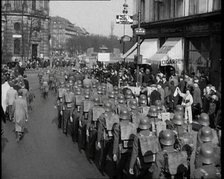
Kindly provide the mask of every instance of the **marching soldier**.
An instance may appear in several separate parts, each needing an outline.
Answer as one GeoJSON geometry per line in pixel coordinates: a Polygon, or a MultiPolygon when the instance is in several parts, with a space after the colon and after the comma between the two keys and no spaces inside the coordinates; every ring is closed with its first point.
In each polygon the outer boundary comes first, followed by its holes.
{"type": "Polygon", "coordinates": [[[89,111],[88,116],[88,120],[86,126],[86,132],[87,140],[86,150],[88,158],[93,160],[95,155],[95,145],[97,138],[97,124],[99,116],[105,112],[104,108],[103,107],[101,102],[100,104],[100,99],[97,95],[93,100],[93,106],[89,111]]]}
{"type": "Polygon", "coordinates": [[[100,153],[99,163],[99,167],[102,173],[104,172],[105,168],[106,157],[108,154],[112,144],[113,135],[112,134],[112,128],[114,124],[119,122],[119,116],[112,112],[111,105],[112,107],[111,103],[107,102],[106,102],[104,106],[105,110],[105,114],[104,112],[99,118],[98,128],[97,133],[97,147],[100,153]]]}
{"type": "Polygon", "coordinates": [[[64,86],[64,82],[61,82],[59,89],[58,87],[57,101],[58,117],[58,128],[61,128],[62,124],[63,114],[64,106],[63,108],[64,99],[64,95],[66,91],[64,86]]]}
{"type": "Polygon", "coordinates": [[[136,174],[137,178],[141,178],[150,177],[151,175],[151,171],[153,164],[155,161],[155,156],[156,154],[160,149],[158,138],[152,133],[151,128],[151,123],[150,119],[146,116],[142,116],[139,124],[138,129],[139,130],[137,134],[134,138],[133,146],[130,163],[129,169],[129,173],[132,175],[136,174]]]}
{"type": "Polygon", "coordinates": [[[130,120],[130,116],[129,112],[127,108],[123,108],[119,115],[120,122],[115,124],[113,127],[114,140],[113,143],[113,160],[116,164],[116,175],[115,173],[116,178],[124,178],[123,175],[123,169],[127,169],[125,170],[128,171],[127,168],[129,166],[125,166],[130,157],[132,147],[133,143],[134,136],[136,133],[136,126],[131,123],[130,120]]]}
{"type": "MultiPolygon", "coordinates": [[[[203,164],[195,170],[192,176],[193,179],[199,179],[204,178],[204,179],[208,178],[217,179],[221,178],[220,170],[215,166],[215,151],[211,143],[204,143],[206,144],[202,144],[202,145],[200,148],[199,154],[197,159],[195,160],[200,160],[200,164],[201,163],[203,164]]],[[[198,163],[197,161],[196,163],[198,163]]]]}
{"type": "Polygon", "coordinates": [[[70,85],[68,89],[67,87],[67,90],[64,95],[64,104],[65,108],[64,106],[65,111],[64,109],[63,124],[63,134],[64,132],[67,136],[68,127],[69,123],[72,123],[73,122],[73,118],[72,116],[75,105],[75,96],[74,94],[72,85],[70,85]]]}
{"type": "Polygon", "coordinates": [[[136,126],[137,128],[139,124],[140,123],[140,119],[139,117],[141,114],[139,110],[137,100],[135,99],[129,99],[128,106],[131,111],[131,122],[133,122],[136,126]]]}
{"type": "Polygon", "coordinates": [[[169,178],[184,178],[185,174],[187,171],[188,164],[187,163],[187,154],[184,150],[179,152],[174,149],[175,137],[175,136],[174,132],[168,129],[160,132],[159,136],[159,140],[162,148],[162,150],[156,154],[155,164],[152,177],[153,179],[164,178],[168,179],[169,178]]]}
{"type": "Polygon", "coordinates": [[[87,91],[84,96],[84,99],[81,105],[81,107],[80,111],[81,115],[79,119],[78,137],[78,142],[80,150],[81,149],[85,149],[86,145],[86,127],[88,120],[89,111],[90,109],[93,105],[92,101],[89,99],[90,97],[89,93],[87,91]]]}
{"type": "Polygon", "coordinates": [[[81,116],[81,106],[83,99],[83,97],[81,93],[81,89],[79,88],[78,87],[75,91],[75,107],[73,113],[73,131],[72,129],[73,133],[72,138],[74,142],[77,141],[78,141],[78,133],[79,119],[81,116]]]}

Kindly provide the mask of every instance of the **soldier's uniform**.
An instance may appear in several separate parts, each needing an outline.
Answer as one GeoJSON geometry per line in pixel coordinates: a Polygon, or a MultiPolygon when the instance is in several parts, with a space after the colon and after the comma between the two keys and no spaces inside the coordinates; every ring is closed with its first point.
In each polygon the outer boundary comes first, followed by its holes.
{"type": "Polygon", "coordinates": [[[86,151],[89,159],[94,159],[95,155],[95,145],[97,138],[97,128],[98,118],[101,117],[99,116],[105,112],[105,111],[102,105],[101,103],[100,105],[100,101],[99,97],[95,97],[93,101],[94,102],[94,106],[91,108],[90,109],[88,115],[88,120],[86,126],[87,143],[86,147],[86,151]]]}
{"type": "Polygon", "coordinates": [[[58,88],[57,101],[58,117],[58,128],[61,128],[62,124],[63,115],[64,105],[63,107],[64,101],[64,95],[66,91],[65,87],[64,89],[64,84],[65,83],[61,82],[61,86],[58,88]]]}
{"type": "Polygon", "coordinates": [[[68,126],[68,125],[72,123],[73,122],[73,118],[72,117],[74,116],[72,116],[75,105],[75,97],[74,93],[72,89],[72,86],[70,86],[67,90],[64,95],[64,107],[65,111],[64,109],[63,124],[63,134],[64,132],[67,136],[68,126]]]}
{"type": "Polygon", "coordinates": [[[137,130],[135,125],[134,124],[130,122],[130,116],[129,112],[127,108],[123,108],[120,112],[119,117],[120,118],[120,122],[115,124],[113,127],[113,133],[114,137],[113,144],[113,159],[116,164],[116,170],[115,174],[116,178],[124,178],[123,175],[123,170],[125,170],[127,174],[128,169],[128,165],[127,165],[130,158],[131,151],[133,144],[134,135],[135,135],[137,130]]]}
{"type": "Polygon", "coordinates": [[[159,140],[162,146],[162,151],[158,152],[156,156],[155,165],[153,169],[153,173],[152,177],[153,179],[162,178],[167,178],[165,179],[172,178],[184,178],[185,173],[186,173],[188,168],[187,159],[187,154],[184,150],[180,152],[175,150],[173,145],[175,141],[174,132],[168,129],[160,132],[159,136],[159,140]]]}
{"type": "Polygon", "coordinates": [[[127,104],[128,106],[131,111],[131,122],[135,124],[136,125],[136,129],[137,128],[140,122],[140,116],[143,114],[141,114],[137,105],[137,100],[135,99],[130,99],[128,103],[127,101],[127,104]]]}
{"type": "Polygon", "coordinates": [[[160,151],[160,147],[158,139],[150,130],[151,126],[151,122],[147,116],[142,116],[141,120],[140,121],[139,127],[138,127],[140,130],[134,138],[133,146],[130,163],[129,170],[132,169],[134,173],[138,178],[142,178],[147,176],[149,179],[151,176],[152,170],[153,165],[155,161],[155,157],[156,153],[160,151]]]}
{"type": "Polygon", "coordinates": [[[109,102],[107,102],[104,107],[106,112],[102,114],[99,118],[99,120],[97,132],[97,145],[99,150],[100,148],[99,155],[99,166],[101,171],[104,172],[105,166],[106,158],[111,148],[113,136],[112,131],[113,124],[117,123],[119,120],[119,116],[112,112],[111,105],[109,102]]]}
{"type": "MultiPolygon", "coordinates": [[[[193,172],[192,177],[193,179],[210,178],[221,178],[220,169],[221,168],[216,167],[215,164],[215,151],[216,153],[214,146],[210,143],[205,143],[203,144],[202,144],[199,150],[198,158],[196,158],[196,160],[200,160],[201,166],[197,167],[195,171],[193,172]]],[[[197,161],[196,163],[198,163],[197,161]]]]}

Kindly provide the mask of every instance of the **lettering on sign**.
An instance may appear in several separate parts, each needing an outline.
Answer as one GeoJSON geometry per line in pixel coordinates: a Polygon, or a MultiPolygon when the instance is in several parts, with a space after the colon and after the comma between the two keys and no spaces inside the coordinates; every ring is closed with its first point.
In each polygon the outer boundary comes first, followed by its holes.
{"type": "Polygon", "coordinates": [[[104,108],[100,107],[93,107],[93,121],[97,121],[97,120],[101,115],[102,114],[105,112],[104,108]]]}
{"type": "Polygon", "coordinates": [[[170,120],[170,113],[168,112],[164,113],[161,113],[161,117],[162,121],[166,122],[164,121],[169,120],[170,120]]]}
{"type": "Polygon", "coordinates": [[[167,60],[162,60],[161,62],[161,66],[168,65],[176,64],[180,64],[183,63],[183,59],[165,59],[167,60]]]}

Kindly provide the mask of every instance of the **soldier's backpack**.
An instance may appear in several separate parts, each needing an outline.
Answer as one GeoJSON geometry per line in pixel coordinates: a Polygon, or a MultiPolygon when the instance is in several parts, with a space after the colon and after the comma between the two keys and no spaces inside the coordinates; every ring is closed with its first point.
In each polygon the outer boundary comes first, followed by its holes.
{"type": "Polygon", "coordinates": [[[180,151],[182,152],[176,151],[172,152],[165,152],[164,155],[164,172],[167,173],[171,175],[175,175],[177,174],[186,172],[187,168],[188,168],[187,155],[186,151],[180,151]]]}
{"type": "Polygon", "coordinates": [[[143,160],[144,164],[145,163],[155,162],[155,156],[158,151],[159,153],[160,147],[158,137],[157,137],[153,135],[145,136],[140,134],[139,140],[140,144],[141,153],[143,160]]]}
{"type": "Polygon", "coordinates": [[[131,148],[132,148],[133,144],[134,137],[136,134],[137,130],[134,124],[130,122],[128,123],[126,123],[120,122],[121,136],[122,146],[124,149],[131,148]]]}

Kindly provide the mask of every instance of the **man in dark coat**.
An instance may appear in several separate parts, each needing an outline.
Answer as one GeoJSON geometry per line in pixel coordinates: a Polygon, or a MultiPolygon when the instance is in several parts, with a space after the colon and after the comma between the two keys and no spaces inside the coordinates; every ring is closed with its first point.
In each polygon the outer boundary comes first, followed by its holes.
{"type": "Polygon", "coordinates": [[[23,79],[25,87],[29,92],[29,81],[27,80],[27,76],[25,75],[23,75],[24,79],[23,79]]]}
{"type": "Polygon", "coordinates": [[[154,83],[152,86],[151,84],[152,91],[150,97],[150,101],[151,105],[155,105],[155,101],[157,100],[161,100],[161,94],[157,91],[157,87],[154,83]]]}

